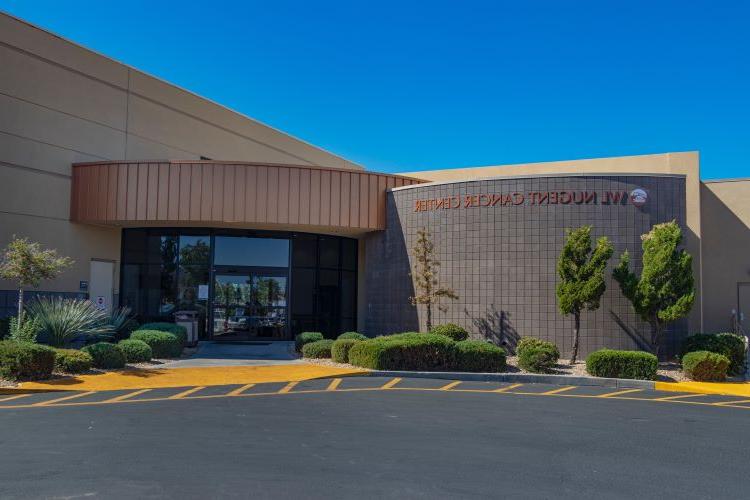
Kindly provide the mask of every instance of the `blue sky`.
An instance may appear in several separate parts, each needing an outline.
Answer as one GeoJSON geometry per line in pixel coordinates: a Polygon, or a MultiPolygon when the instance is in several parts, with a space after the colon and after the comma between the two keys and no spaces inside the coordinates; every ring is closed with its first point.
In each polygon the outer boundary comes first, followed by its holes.
{"type": "Polygon", "coordinates": [[[0,0],[0,8],[105,54],[209,98],[375,170],[388,172],[694,150],[700,150],[704,179],[750,175],[750,1],[600,1],[380,1],[250,2],[61,1],[0,0]]]}

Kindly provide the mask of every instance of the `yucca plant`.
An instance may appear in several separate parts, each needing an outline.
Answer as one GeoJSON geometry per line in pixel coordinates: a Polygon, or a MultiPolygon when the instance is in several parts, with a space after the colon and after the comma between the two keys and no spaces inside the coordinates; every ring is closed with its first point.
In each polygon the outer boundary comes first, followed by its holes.
{"type": "Polygon", "coordinates": [[[127,338],[131,332],[138,327],[138,322],[136,321],[131,308],[126,306],[122,306],[114,309],[110,312],[108,321],[116,338],[120,339],[127,338]]]}
{"type": "Polygon", "coordinates": [[[57,347],[63,347],[67,344],[77,335],[93,336],[104,335],[111,335],[113,331],[109,316],[106,312],[99,309],[88,300],[66,299],[59,297],[48,298],[42,296],[27,306],[28,314],[37,321],[41,328],[40,333],[46,336],[50,345],[57,347]]]}

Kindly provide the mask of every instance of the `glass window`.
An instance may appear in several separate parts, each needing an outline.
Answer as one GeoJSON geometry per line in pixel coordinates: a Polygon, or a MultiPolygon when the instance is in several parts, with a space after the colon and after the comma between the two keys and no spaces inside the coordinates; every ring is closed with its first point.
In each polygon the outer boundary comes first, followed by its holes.
{"type": "Polygon", "coordinates": [[[358,244],[357,240],[356,240],[346,238],[342,240],[342,269],[352,271],[356,271],[357,267],[357,248],[358,244]]]}
{"type": "Polygon", "coordinates": [[[339,268],[339,244],[340,238],[322,237],[320,239],[320,267],[333,268],[339,268]]]}
{"type": "Polygon", "coordinates": [[[210,236],[179,236],[179,259],[181,265],[203,265],[208,266],[210,262],[210,236]]]}
{"type": "Polygon", "coordinates": [[[292,273],[292,292],[291,296],[292,304],[292,314],[297,315],[310,315],[314,314],[314,309],[315,299],[314,301],[316,272],[314,269],[294,269],[292,273]]]}
{"type": "Polygon", "coordinates": [[[298,235],[292,240],[293,250],[293,258],[292,265],[295,267],[315,267],[317,264],[317,236],[305,235],[298,235]]]}
{"type": "Polygon", "coordinates": [[[356,274],[353,272],[343,271],[341,281],[341,315],[344,317],[354,317],[356,309],[356,274]]]}
{"type": "Polygon", "coordinates": [[[214,264],[219,265],[234,265],[268,267],[289,267],[289,243],[288,239],[257,238],[226,236],[216,236],[215,245],[214,264]]]}

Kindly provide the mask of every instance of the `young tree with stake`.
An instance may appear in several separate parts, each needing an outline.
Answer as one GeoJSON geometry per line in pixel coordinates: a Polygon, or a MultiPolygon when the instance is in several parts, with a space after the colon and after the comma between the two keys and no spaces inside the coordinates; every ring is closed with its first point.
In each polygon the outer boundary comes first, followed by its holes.
{"type": "Polygon", "coordinates": [[[695,297],[694,280],[692,270],[692,256],[687,252],[678,248],[682,240],[682,231],[676,221],[654,225],[651,230],[642,236],[643,260],[643,268],[639,276],[630,270],[630,257],[627,251],[622,254],[620,262],[613,272],[613,277],[619,284],[624,296],[628,298],[637,314],[651,326],[651,349],[658,358],[663,339],[664,331],[667,324],[686,316],[691,310],[695,297]]]}
{"type": "Polygon", "coordinates": [[[67,257],[60,257],[54,249],[43,250],[39,243],[29,241],[27,238],[19,238],[15,237],[4,250],[0,264],[0,277],[15,282],[18,287],[18,309],[17,326],[21,327],[23,320],[23,291],[26,286],[38,287],[41,281],[55,278],[64,270],[72,265],[73,261],[67,257]]]}
{"type": "Polygon", "coordinates": [[[580,328],[580,319],[581,313],[584,309],[595,310],[599,308],[601,298],[606,289],[605,277],[604,275],[607,264],[613,253],[613,247],[608,238],[604,236],[599,238],[596,243],[596,247],[592,250],[591,234],[592,226],[584,226],[577,229],[567,231],[565,244],[558,259],[557,270],[560,279],[556,291],[559,309],[563,315],[574,315],[574,333],[570,364],[576,363],[579,348],[580,328]]]}
{"type": "Polygon", "coordinates": [[[442,304],[442,299],[458,300],[458,296],[451,288],[440,285],[437,276],[437,272],[440,262],[434,256],[434,247],[428,232],[424,228],[417,231],[418,238],[413,249],[415,262],[413,276],[415,291],[416,295],[410,298],[412,305],[424,304],[426,308],[426,323],[427,331],[432,330],[432,304],[436,305],[439,310],[443,312],[447,311],[447,306],[442,304]]]}

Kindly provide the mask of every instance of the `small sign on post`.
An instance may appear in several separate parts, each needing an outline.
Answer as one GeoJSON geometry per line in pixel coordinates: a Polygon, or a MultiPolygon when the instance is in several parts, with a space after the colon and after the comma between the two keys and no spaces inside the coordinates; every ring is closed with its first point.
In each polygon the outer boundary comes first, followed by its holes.
{"type": "Polygon", "coordinates": [[[95,306],[99,309],[102,310],[106,310],[107,307],[105,297],[103,296],[97,296],[94,302],[95,306]]]}
{"type": "Polygon", "coordinates": [[[202,285],[198,285],[198,299],[201,300],[206,300],[208,299],[209,291],[209,286],[206,284],[200,284],[202,285]]]}

